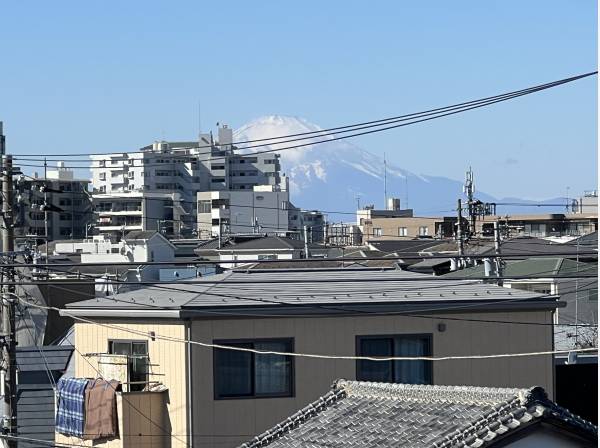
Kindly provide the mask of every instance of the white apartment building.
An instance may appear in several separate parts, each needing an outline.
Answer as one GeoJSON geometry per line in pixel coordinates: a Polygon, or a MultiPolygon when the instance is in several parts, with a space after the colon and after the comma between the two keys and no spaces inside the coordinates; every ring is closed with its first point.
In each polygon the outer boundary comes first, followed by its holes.
{"type": "Polygon", "coordinates": [[[233,190],[223,191],[207,191],[197,193],[198,207],[198,234],[201,239],[221,236],[229,234],[259,233],[284,234],[288,232],[289,219],[288,214],[290,209],[288,183],[287,178],[283,177],[283,182],[279,185],[257,185],[250,191],[233,190]]]}
{"type": "Polygon", "coordinates": [[[225,125],[218,128],[218,141],[214,141],[212,134],[200,134],[198,142],[156,142],[135,152],[92,156],[93,198],[99,218],[97,227],[100,233],[111,233],[116,234],[133,230],[156,230],[168,236],[185,237],[197,234],[197,193],[203,191],[252,191],[256,185],[278,186],[281,182],[279,156],[271,153],[261,154],[239,154],[234,152],[232,129],[225,125]]]}

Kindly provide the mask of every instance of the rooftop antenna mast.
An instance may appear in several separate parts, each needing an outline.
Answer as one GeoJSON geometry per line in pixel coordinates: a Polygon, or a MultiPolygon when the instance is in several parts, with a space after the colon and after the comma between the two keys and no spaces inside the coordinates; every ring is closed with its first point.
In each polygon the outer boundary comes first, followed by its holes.
{"type": "Polygon", "coordinates": [[[384,154],[384,210],[387,209],[387,165],[385,151],[384,154]]]}
{"type": "Polygon", "coordinates": [[[201,114],[201,102],[202,101],[198,100],[198,132],[199,138],[202,133],[202,129],[201,114]]]}

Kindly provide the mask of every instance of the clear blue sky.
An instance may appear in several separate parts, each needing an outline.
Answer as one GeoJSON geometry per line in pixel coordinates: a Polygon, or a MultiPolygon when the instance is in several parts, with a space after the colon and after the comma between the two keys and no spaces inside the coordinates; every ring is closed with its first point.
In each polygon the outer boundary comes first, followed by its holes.
{"type": "MultiPolygon", "coordinates": [[[[200,98],[204,128],[221,121],[236,127],[264,114],[295,114],[327,127],[415,111],[499,93],[594,70],[597,65],[597,7],[595,1],[474,1],[432,2],[387,1],[301,1],[157,2],[147,1],[70,1],[4,2],[0,10],[0,120],[4,121],[9,151],[17,154],[132,150],[163,136],[167,139],[194,139],[197,132],[197,105],[200,98]]],[[[499,197],[510,196],[537,198],[564,196],[567,185],[572,193],[597,186],[597,80],[593,78],[493,107],[442,120],[354,140],[368,150],[385,154],[396,164],[413,172],[461,179],[469,163],[476,170],[478,188],[499,197]]]]}

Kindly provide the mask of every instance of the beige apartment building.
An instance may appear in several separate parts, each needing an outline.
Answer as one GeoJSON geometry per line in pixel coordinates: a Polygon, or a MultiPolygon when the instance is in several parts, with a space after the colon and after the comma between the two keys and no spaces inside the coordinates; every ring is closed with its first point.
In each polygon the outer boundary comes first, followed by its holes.
{"type": "MultiPolygon", "coordinates": [[[[198,282],[183,282],[172,288],[153,287],[71,304],[65,313],[93,321],[75,323],[76,376],[95,378],[101,370],[97,356],[114,353],[115,344],[126,348],[130,343],[132,356],[146,355],[145,370],[130,362],[127,377],[162,385],[167,390],[122,392],[118,398],[120,437],[94,446],[119,447],[233,447],[252,438],[319,397],[337,378],[420,384],[519,387],[543,386],[547,391],[553,391],[553,358],[549,355],[483,359],[378,361],[356,360],[352,356],[393,357],[434,357],[511,354],[552,350],[553,314],[559,303],[556,297],[475,282],[439,279],[394,269],[345,268],[337,270],[233,271],[198,282]],[[256,353],[252,351],[334,356],[334,359],[256,353]],[[212,347],[216,345],[230,347],[234,350],[212,347]]],[[[89,442],[57,436],[57,441],[80,444],[89,442]]]]}
{"type": "Polygon", "coordinates": [[[444,218],[423,217],[395,217],[391,218],[381,217],[382,218],[362,219],[361,224],[363,235],[363,240],[366,242],[377,239],[413,239],[416,237],[434,237],[451,236],[447,235],[443,232],[442,223],[444,223],[444,218]]]}

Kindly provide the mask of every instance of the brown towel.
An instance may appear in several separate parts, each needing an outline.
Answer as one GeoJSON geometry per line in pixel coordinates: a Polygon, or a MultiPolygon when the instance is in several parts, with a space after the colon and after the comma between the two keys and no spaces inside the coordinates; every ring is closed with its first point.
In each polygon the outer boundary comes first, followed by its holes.
{"type": "Polygon", "coordinates": [[[118,428],[116,398],[116,389],[120,385],[119,381],[113,380],[108,382],[102,379],[97,379],[89,382],[85,392],[85,422],[83,439],[92,440],[114,437],[118,435],[118,428]]]}

